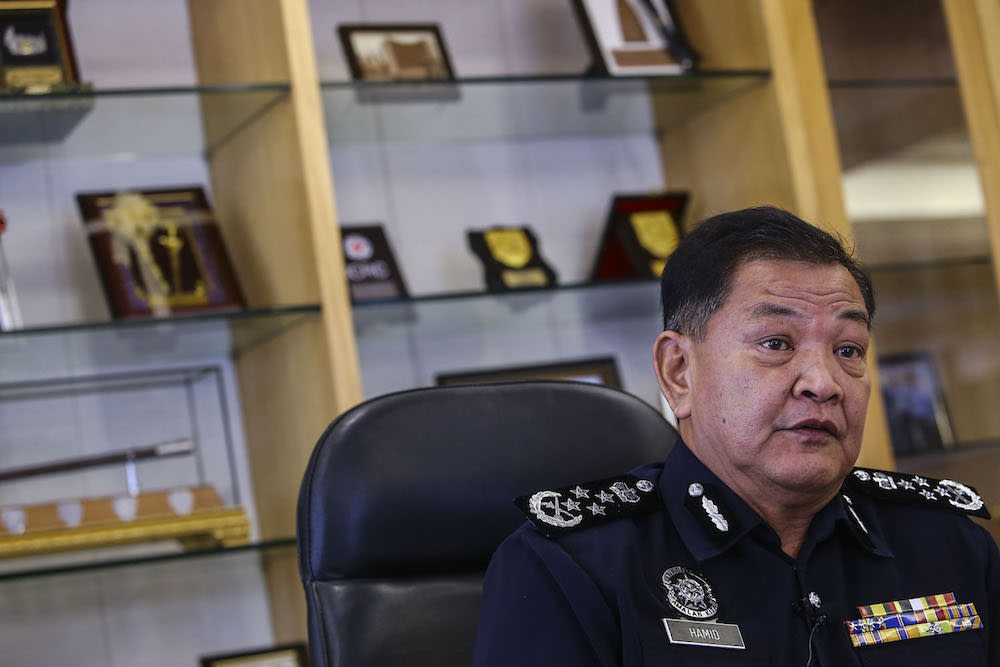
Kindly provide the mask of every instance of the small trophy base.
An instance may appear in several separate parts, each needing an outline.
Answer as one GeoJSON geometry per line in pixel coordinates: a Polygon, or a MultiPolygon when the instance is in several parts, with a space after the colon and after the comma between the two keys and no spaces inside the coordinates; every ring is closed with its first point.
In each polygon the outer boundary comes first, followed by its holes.
{"type": "Polygon", "coordinates": [[[186,548],[205,548],[215,546],[235,546],[248,543],[249,521],[243,508],[225,506],[213,487],[194,487],[187,489],[148,492],[133,496],[106,497],[19,507],[7,507],[2,511],[3,524],[0,528],[0,559],[162,540],[178,540],[186,548]]]}

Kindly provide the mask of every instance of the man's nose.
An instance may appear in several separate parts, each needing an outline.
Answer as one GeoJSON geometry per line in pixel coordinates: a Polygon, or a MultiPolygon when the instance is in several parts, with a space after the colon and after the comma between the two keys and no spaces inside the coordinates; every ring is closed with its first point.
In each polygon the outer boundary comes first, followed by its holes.
{"type": "Polygon", "coordinates": [[[811,350],[800,350],[798,376],[793,387],[793,395],[798,398],[805,398],[822,402],[842,398],[843,391],[838,378],[839,366],[831,351],[811,350]]]}

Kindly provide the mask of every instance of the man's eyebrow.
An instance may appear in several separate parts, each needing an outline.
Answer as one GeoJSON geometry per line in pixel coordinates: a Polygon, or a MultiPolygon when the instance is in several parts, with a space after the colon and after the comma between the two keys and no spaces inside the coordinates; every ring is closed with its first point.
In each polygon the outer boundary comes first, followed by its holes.
{"type": "MultiPolygon", "coordinates": [[[[801,313],[790,307],[778,304],[767,302],[756,304],[750,313],[750,318],[753,319],[765,318],[771,316],[796,317],[802,317],[801,313]]],[[[867,327],[870,327],[870,319],[868,315],[865,311],[857,309],[849,309],[841,312],[837,315],[838,319],[844,319],[857,322],[867,327]]]]}

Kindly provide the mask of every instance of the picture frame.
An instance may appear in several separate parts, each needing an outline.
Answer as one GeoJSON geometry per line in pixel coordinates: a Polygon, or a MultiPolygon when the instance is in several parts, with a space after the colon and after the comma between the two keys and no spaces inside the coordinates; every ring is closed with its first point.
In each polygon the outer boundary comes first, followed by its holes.
{"type": "Polygon", "coordinates": [[[672,0],[573,0],[574,11],[594,59],[589,73],[596,75],[623,76],[642,76],[680,74],[697,68],[698,55],[687,40],[672,0]]]}
{"type": "Polygon", "coordinates": [[[303,642],[277,645],[268,648],[203,656],[200,659],[200,667],[308,667],[308,661],[307,647],[303,642]]]}
{"type": "Polygon", "coordinates": [[[882,392],[893,451],[897,456],[909,456],[938,451],[952,447],[955,441],[940,379],[933,356],[924,352],[880,356],[878,363],[882,392]]]}
{"type": "Polygon", "coordinates": [[[240,310],[245,307],[245,300],[203,187],[192,185],[166,188],[151,188],[77,193],[76,199],[111,315],[115,319],[125,319],[240,310]]]}
{"type": "Polygon", "coordinates": [[[512,366],[488,369],[477,369],[436,374],[435,379],[436,386],[490,383],[512,381],[537,380],[558,380],[600,384],[618,389],[623,388],[616,360],[612,355],[574,360],[537,364],[512,366]]]}
{"type": "Polygon", "coordinates": [[[81,87],[77,63],[67,20],[67,0],[0,0],[0,91],[40,93],[57,89],[81,87]]]}
{"type": "Polygon", "coordinates": [[[353,79],[366,82],[411,81],[450,81],[456,78],[439,24],[397,23],[393,24],[343,24],[338,26],[338,32],[353,79]]]}

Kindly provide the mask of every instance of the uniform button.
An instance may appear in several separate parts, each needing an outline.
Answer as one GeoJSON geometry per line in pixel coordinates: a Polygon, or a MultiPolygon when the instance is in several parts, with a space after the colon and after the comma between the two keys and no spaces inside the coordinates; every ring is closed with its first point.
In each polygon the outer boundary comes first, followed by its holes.
{"type": "Polygon", "coordinates": [[[688,490],[688,494],[692,497],[696,498],[702,496],[704,491],[702,484],[696,482],[689,485],[688,490]]]}
{"type": "Polygon", "coordinates": [[[815,592],[810,592],[808,595],[808,599],[814,608],[819,609],[821,605],[821,599],[819,595],[815,592]]]}

